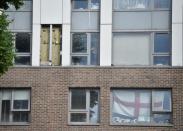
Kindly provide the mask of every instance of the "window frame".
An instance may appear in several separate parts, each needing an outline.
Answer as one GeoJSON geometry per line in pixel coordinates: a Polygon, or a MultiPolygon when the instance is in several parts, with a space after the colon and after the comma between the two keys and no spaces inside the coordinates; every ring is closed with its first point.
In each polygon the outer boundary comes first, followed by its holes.
{"type": "Polygon", "coordinates": [[[30,121],[30,116],[31,110],[30,106],[31,108],[31,90],[30,88],[26,89],[25,88],[23,89],[17,88],[19,89],[15,89],[7,88],[9,89],[2,89],[1,87],[0,92],[0,125],[29,125],[30,121]],[[29,109],[23,110],[15,110],[12,108],[13,104],[12,105],[13,101],[13,92],[15,91],[19,91],[17,90],[21,90],[28,91],[29,93],[28,108],[29,109]],[[3,114],[1,114],[2,108],[2,99],[3,101],[2,97],[3,93],[4,90],[6,91],[10,91],[11,95],[10,104],[10,111],[9,118],[9,122],[2,122],[1,118],[2,119],[1,115],[3,114]],[[13,119],[13,113],[15,112],[27,112],[28,117],[28,121],[26,122],[14,122],[13,119]]]}
{"type": "Polygon", "coordinates": [[[15,57],[13,59],[14,66],[19,66],[17,67],[21,66],[19,67],[24,66],[31,66],[32,64],[32,32],[15,32],[13,33],[14,37],[14,42],[13,40],[14,47],[15,57]],[[21,34],[25,33],[30,35],[30,52],[16,52],[16,35],[19,33],[23,33],[21,34]],[[30,64],[29,65],[21,64],[16,64],[15,61],[16,57],[30,57],[30,64]]]}
{"type": "Polygon", "coordinates": [[[96,66],[100,65],[100,61],[99,63],[100,57],[100,49],[99,51],[100,47],[100,33],[98,32],[72,32],[71,35],[71,48],[70,46],[71,53],[70,58],[70,62],[72,66],[96,66]],[[86,46],[87,44],[87,49],[86,53],[80,53],[76,52],[78,53],[73,53],[72,48],[73,50],[73,35],[76,34],[86,34],[87,36],[87,42],[86,46]],[[98,46],[97,55],[98,53],[96,65],[91,65],[91,45],[92,37],[92,33],[94,33],[98,34],[99,38],[98,36],[99,40],[98,42],[98,46]],[[75,56],[80,56],[78,57],[82,56],[80,57],[84,56],[87,57],[87,64],[85,65],[79,65],[81,64],[77,65],[74,65],[72,61],[72,57],[75,56]]]}
{"type": "Polygon", "coordinates": [[[126,125],[133,126],[161,126],[161,127],[163,126],[168,127],[173,125],[173,101],[172,90],[171,88],[167,88],[163,89],[162,88],[158,89],[150,88],[151,89],[145,88],[140,88],[142,89],[136,88],[127,88],[121,87],[123,88],[112,87],[110,90],[110,118],[109,116],[110,120],[110,125],[117,126],[122,126],[126,125]],[[114,123],[112,120],[113,98],[113,94],[111,93],[115,90],[132,90],[132,91],[136,90],[140,90],[143,91],[141,90],[149,91],[150,93],[150,103],[151,101],[150,106],[150,120],[149,124],[148,122],[132,123],[114,123]],[[158,112],[156,111],[152,111],[152,103],[153,105],[152,98],[152,92],[154,91],[169,91],[171,95],[170,97],[171,101],[171,111],[162,111],[158,112]],[[170,116],[170,123],[155,123],[151,121],[153,114],[169,114],[170,116]]]}
{"type": "Polygon", "coordinates": [[[101,7],[101,0],[99,0],[99,8],[97,9],[93,9],[92,10],[91,5],[92,1],[91,3],[92,0],[86,0],[87,2],[87,8],[85,9],[76,9],[74,8],[75,2],[75,0],[71,0],[71,10],[74,11],[82,11],[80,12],[85,11],[99,11],[101,7]]]}
{"type": "Polygon", "coordinates": [[[69,99],[68,103],[69,101],[68,106],[69,104],[68,113],[68,124],[71,125],[99,125],[100,119],[100,90],[97,88],[88,88],[90,89],[84,88],[70,88],[69,90],[68,101],[69,99]],[[72,109],[72,90],[85,90],[86,94],[86,109],[72,109]],[[98,122],[96,123],[91,123],[90,120],[90,91],[93,90],[94,90],[98,92],[98,106],[99,104],[98,109],[98,122]],[[86,114],[86,122],[72,122],[71,119],[71,115],[73,113],[75,113],[78,114],[76,113],[80,114],[78,113],[86,114]]]}
{"type": "Polygon", "coordinates": [[[152,35],[152,44],[153,42],[152,46],[152,50],[151,48],[152,52],[152,59],[151,57],[152,61],[152,65],[157,66],[171,66],[172,64],[172,59],[171,61],[172,53],[172,39],[171,32],[169,31],[156,31],[158,32],[153,32],[152,35]],[[170,52],[155,52],[155,42],[156,34],[168,34],[170,39],[170,52]],[[156,65],[154,62],[154,57],[158,57],[158,56],[162,57],[160,56],[165,56],[170,57],[170,65],[156,65]]]}

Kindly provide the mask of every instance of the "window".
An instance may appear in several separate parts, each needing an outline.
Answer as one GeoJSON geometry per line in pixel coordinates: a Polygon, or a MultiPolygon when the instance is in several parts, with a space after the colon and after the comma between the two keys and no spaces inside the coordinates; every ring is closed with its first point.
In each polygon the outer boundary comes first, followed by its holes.
{"type": "Polygon", "coordinates": [[[171,0],[114,0],[113,7],[116,10],[126,10],[141,9],[150,9],[151,7],[156,8],[170,8],[171,2],[171,0]],[[154,5],[151,5],[152,4],[154,5]]]}
{"type": "Polygon", "coordinates": [[[99,90],[93,89],[71,89],[70,92],[70,102],[69,119],[69,123],[72,124],[95,124],[99,123],[99,90]]]}
{"type": "Polygon", "coordinates": [[[72,50],[71,61],[72,65],[98,65],[99,63],[99,33],[73,33],[72,36],[72,50]]]}
{"type": "Polygon", "coordinates": [[[16,89],[18,90],[10,89],[1,89],[0,92],[0,123],[10,123],[17,122],[15,123],[22,122],[29,122],[30,104],[30,90],[16,89]]]}
{"type": "Polygon", "coordinates": [[[171,56],[170,58],[171,50],[171,41],[170,37],[171,38],[169,33],[155,33],[154,42],[154,50],[153,59],[154,57],[153,61],[154,65],[170,65],[171,63],[171,56]]]}
{"type": "Polygon", "coordinates": [[[31,34],[29,33],[16,33],[15,36],[15,55],[16,53],[15,61],[15,65],[30,65],[31,61],[31,34]]]}
{"type": "Polygon", "coordinates": [[[61,25],[42,25],[41,34],[41,46],[40,57],[41,65],[47,66],[48,65],[58,66],[61,65],[61,52],[62,48],[61,43],[61,25]]]}
{"type": "Polygon", "coordinates": [[[100,0],[72,0],[72,3],[73,9],[77,9],[81,10],[86,9],[99,9],[100,7],[100,0]]]}
{"type": "Polygon", "coordinates": [[[112,111],[111,115],[112,115],[111,120],[112,124],[149,124],[147,123],[154,124],[171,124],[172,122],[172,105],[171,94],[171,90],[167,89],[161,90],[148,90],[132,89],[124,90],[126,89],[122,89],[120,90],[112,90],[112,111]]]}

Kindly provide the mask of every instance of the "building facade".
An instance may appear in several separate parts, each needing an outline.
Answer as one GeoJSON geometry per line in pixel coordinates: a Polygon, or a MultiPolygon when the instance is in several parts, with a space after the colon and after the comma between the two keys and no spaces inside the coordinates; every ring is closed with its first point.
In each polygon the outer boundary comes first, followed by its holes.
{"type": "Polygon", "coordinates": [[[0,79],[0,130],[7,131],[15,130],[20,131],[93,131],[116,131],[120,130],[125,131],[141,131],[145,130],[152,131],[183,131],[183,69],[183,38],[183,0],[51,0],[24,0],[24,5],[17,11],[12,7],[6,11],[12,21],[9,27],[11,31],[15,34],[15,50],[16,56],[14,60],[14,66],[5,74],[0,79]]]}

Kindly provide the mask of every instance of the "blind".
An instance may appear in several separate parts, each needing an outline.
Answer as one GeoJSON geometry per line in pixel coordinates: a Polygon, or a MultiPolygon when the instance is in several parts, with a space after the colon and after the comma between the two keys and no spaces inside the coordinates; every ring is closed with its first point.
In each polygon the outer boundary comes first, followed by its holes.
{"type": "Polygon", "coordinates": [[[150,63],[150,58],[149,60],[150,54],[149,50],[150,50],[149,46],[150,40],[150,34],[134,33],[115,33],[113,36],[113,53],[112,60],[114,65],[149,65],[150,63]]]}
{"type": "Polygon", "coordinates": [[[30,98],[30,91],[26,90],[17,90],[13,92],[13,99],[16,100],[29,100],[30,98]]]}

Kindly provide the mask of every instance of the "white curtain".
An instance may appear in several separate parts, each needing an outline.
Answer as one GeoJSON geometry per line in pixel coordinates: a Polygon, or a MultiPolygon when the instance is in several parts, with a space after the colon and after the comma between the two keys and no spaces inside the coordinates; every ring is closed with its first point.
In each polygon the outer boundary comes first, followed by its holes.
{"type": "Polygon", "coordinates": [[[149,122],[150,120],[150,92],[145,91],[129,90],[116,90],[112,92],[113,99],[112,104],[113,108],[112,109],[112,119],[113,123],[128,123],[145,122],[149,122]]]}
{"type": "Polygon", "coordinates": [[[144,9],[149,7],[150,0],[115,0],[114,4],[114,8],[117,9],[144,9]]]}

